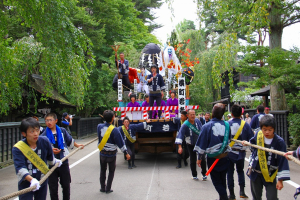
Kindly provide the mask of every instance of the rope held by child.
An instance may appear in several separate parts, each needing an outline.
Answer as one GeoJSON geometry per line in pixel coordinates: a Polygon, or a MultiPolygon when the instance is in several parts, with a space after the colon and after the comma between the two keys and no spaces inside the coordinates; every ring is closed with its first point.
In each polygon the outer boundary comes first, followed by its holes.
{"type": "MultiPolygon", "coordinates": [[[[33,186],[22,190],[12,193],[2,197],[0,197],[0,200],[7,200],[14,197],[27,193],[33,191],[36,187],[37,186],[33,186]]],[[[42,185],[48,178],[58,166],[59,163],[56,163],[43,178],[39,181],[40,185],[42,185]]],[[[78,151],[84,147],[80,147],[73,151],[61,160],[63,162],[67,159],[73,155],[78,151]]],[[[90,141],[83,145],[86,146],[98,140],[98,137],[90,141]]]]}

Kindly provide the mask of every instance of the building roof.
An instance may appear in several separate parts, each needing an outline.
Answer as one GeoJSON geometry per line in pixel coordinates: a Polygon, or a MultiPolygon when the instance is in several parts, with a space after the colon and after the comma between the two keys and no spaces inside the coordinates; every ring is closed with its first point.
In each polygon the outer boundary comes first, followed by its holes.
{"type": "Polygon", "coordinates": [[[29,85],[37,91],[44,95],[48,94],[47,95],[47,97],[48,97],[55,100],[60,102],[62,104],[74,107],[76,107],[76,106],[72,104],[64,97],[60,94],[59,94],[57,90],[53,90],[49,92],[46,91],[45,87],[45,83],[41,76],[33,73],[32,78],[29,82],[29,85]]]}
{"type": "Polygon", "coordinates": [[[250,94],[252,96],[250,97],[257,96],[269,96],[270,92],[270,86],[267,86],[250,94]]]}
{"type": "Polygon", "coordinates": [[[221,99],[217,101],[209,103],[211,104],[215,104],[219,103],[228,104],[229,102],[229,98],[223,98],[225,99],[221,99]]]}

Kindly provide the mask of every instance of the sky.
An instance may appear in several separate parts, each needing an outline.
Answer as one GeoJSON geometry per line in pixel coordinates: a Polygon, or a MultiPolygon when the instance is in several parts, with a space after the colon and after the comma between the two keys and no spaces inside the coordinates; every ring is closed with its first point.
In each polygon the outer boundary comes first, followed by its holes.
{"type": "MultiPolygon", "coordinates": [[[[197,15],[197,7],[193,0],[174,0],[173,4],[174,12],[175,17],[172,17],[171,11],[169,9],[167,4],[165,3],[158,9],[154,10],[155,16],[158,18],[154,21],[157,23],[163,25],[163,27],[155,30],[153,33],[159,40],[163,44],[165,43],[168,37],[177,24],[185,19],[194,21],[196,28],[199,28],[199,21],[197,15]]],[[[282,48],[289,50],[295,46],[300,48],[300,23],[298,23],[285,28],[283,31],[282,44],[282,48]]],[[[268,45],[268,37],[265,42],[265,45],[268,45]]]]}

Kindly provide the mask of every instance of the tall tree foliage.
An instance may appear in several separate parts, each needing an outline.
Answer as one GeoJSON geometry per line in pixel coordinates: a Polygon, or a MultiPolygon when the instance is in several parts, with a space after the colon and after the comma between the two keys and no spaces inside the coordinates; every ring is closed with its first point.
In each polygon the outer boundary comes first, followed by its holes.
{"type": "Polygon", "coordinates": [[[163,3],[161,0],[133,0],[133,1],[135,4],[135,8],[140,12],[138,16],[138,18],[142,19],[143,23],[147,25],[149,30],[149,32],[151,32],[156,29],[162,27],[162,25],[158,24],[157,24],[153,21],[158,17],[155,17],[155,12],[154,14],[153,9],[157,9],[160,8],[163,3]]]}
{"type": "Polygon", "coordinates": [[[17,0],[13,1],[1,1],[0,6],[0,67],[1,65],[0,76],[1,93],[0,100],[0,113],[6,113],[11,107],[15,107],[21,104],[24,85],[28,85],[28,80],[31,74],[36,73],[42,75],[46,85],[46,90],[49,91],[55,88],[59,88],[60,92],[70,97],[70,101],[79,106],[83,106],[83,101],[84,93],[88,85],[88,78],[89,71],[88,66],[93,64],[92,54],[89,50],[91,44],[89,39],[77,28],[73,24],[68,16],[69,12],[76,9],[76,1],[70,0],[60,0],[20,1],[17,0]],[[17,27],[21,32],[17,34],[13,27],[17,27]],[[88,60],[86,56],[90,56],[88,60]]]}
{"type": "MultiPolygon", "coordinates": [[[[239,33],[251,35],[254,31],[260,32],[261,29],[266,29],[269,34],[269,49],[281,49],[283,29],[288,26],[300,22],[300,5],[299,1],[262,0],[258,1],[254,0],[250,1],[219,0],[198,0],[197,2],[200,9],[200,16],[203,16],[207,9],[216,8],[218,23],[229,31],[236,33],[239,33]]],[[[270,89],[271,101],[271,109],[276,110],[281,110],[286,109],[286,100],[284,91],[277,82],[273,82],[270,89]]],[[[269,66],[271,71],[275,70],[273,66],[269,66]]]]}

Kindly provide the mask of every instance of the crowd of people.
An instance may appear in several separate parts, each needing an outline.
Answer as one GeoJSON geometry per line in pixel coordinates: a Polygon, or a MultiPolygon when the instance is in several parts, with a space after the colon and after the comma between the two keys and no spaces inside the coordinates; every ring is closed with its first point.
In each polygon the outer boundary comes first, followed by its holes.
{"type": "MultiPolygon", "coordinates": [[[[177,169],[181,168],[182,159],[185,166],[189,163],[193,180],[198,180],[197,167],[201,167],[202,180],[207,181],[207,171],[215,162],[216,164],[210,174],[212,182],[221,200],[232,200],[237,198],[234,189],[234,168],[238,175],[239,193],[240,198],[249,198],[245,191],[245,181],[244,163],[247,147],[240,143],[233,143],[231,139],[236,139],[272,149],[286,152],[286,146],[284,140],[275,133],[276,125],[274,117],[268,113],[264,113],[264,106],[257,106],[257,114],[253,116],[250,124],[241,119],[242,109],[239,105],[233,105],[231,109],[232,120],[224,121],[225,105],[216,103],[212,111],[212,118],[208,112],[202,118],[198,119],[194,110],[182,111],[179,117],[173,118],[182,121],[175,142],[177,146],[177,169]]],[[[19,199],[46,199],[47,184],[49,187],[51,199],[58,199],[58,188],[59,182],[63,190],[63,199],[70,199],[70,181],[71,177],[69,167],[68,160],[60,161],[69,153],[69,149],[83,147],[83,145],[76,143],[66,129],[57,125],[57,115],[49,112],[45,117],[46,127],[40,135],[40,123],[34,118],[24,119],[21,123],[20,129],[24,138],[15,145],[12,151],[16,172],[19,178],[18,186],[19,190],[32,186],[36,186],[35,191],[20,195],[19,199]],[[39,186],[39,181],[48,170],[47,163],[52,168],[57,162],[59,167],[55,169],[46,182],[39,186]]],[[[128,169],[136,168],[134,144],[136,140],[135,133],[146,129],[148,123],[152,123],[150,119],[138,124],[130,124],[131,120],[127,116],[123,120],[123,125],[119,127],[112,126],[116,115],[113,111],[107,110],[102,114],[106,122],[97,126],[100,164],[100,192],[111,193],[111,189],[116,165],[117,147],[124,153],[124,157],[128,162],[128,169]],[[109,172],[106,179],[107,167],[109,172]]],[[[288,160],[284,157],[252,148],[248,169],[246,173],[250,180],[251,195],[255,200],[261,199],[264,186],[266,190],[266,196],[268,200],[277,199],[277,190],[283,189],[283,181],[290,180],[290,176],[288,160]]],[[[299,158],[300,148],[293,152],[287,152],[285,156],[292,155],[299,158]]]]}
{"type": "MultiPolygon", "coordinates": [[[[198,181],[197,166],[201,168],[202,180],[207,181],[207,169],[214,166],[210,173],[211,180],[221,200],[232,200],[236,199],[234,188],[234,169],[236,168],[238,174],[239,194],[240,198],[249,198],[245,191],[246,183],[244,168],[247,147],[245,143],[235,143],[230,139],[236,139],[272,149],[286,152],[286,145],[283,139],[275,133],[276,123],[274,117],[269,113],[269,109],[262,106],[257,106],[257,114],[251,119],[246,112],[245,122],[242,118],[243,110],[241,106],[235,104],[231,108],[231,113],[227,121],[224,119],[225,105],[218,102],[212,109],[212,115],[208,112],[197,118],[195,110],[182,111],[179,115],[178,110],[170,111],[171,117],[181,121],[175,141],[177,152],[177,169],[181,169],[182,159],[185,166],[189,163],[193,180],[198,181]]],[[[65,128],[57,126],[58,119],[55,113],[48,113],[45,117],[46,129],[41,129],[38,121],[33,118],[27,118],[21,121],[20,130],[24,138],[14,146],[12,151],[15,169],[19,180],[18,185],[19,190],[32,186],[36,186],[36,190],[19,196],[20,200],[38,199],[42,200],[47,198],[47,184],[49,187],[51,200],[58,200],[58,187],[60,182],[64,200],[70,199],[70,187],[71,177],[67,158],[64,162],[60,160],[69,154],[69,150],[74,147],[83,148],[82,144],[77,144],[67,130],[72,124],[72,117],[67,113],[63,113],[62,124],[65,128]],[[39,181],[57,162],[58,166],[46,181],[40,186],[39,181]]],[[[114,127],[115,112],[107,110],[102,114],[105,122],[97,126],[100,167],[100,192],[109,193],[113,192],[112,186],[116,165],[117,147],[124,153],[124,157],[128,162],[128,169],[135,168],[135,152],[134,145],[137,131],[145,130],[152,118],[161,118],[162,111],[155,112],[149,111],[149,119],[139,124],[131,124],[128,117],[123,118],[123,125],[119,127],[114,127]],[[107,167],[109,172],[106,178],[107,167]]],[[[283,189],[283,181],[290,180],[290,176],[288,160],[284,157],[257,149],[251,147],[251,155],[248,169],[246,173],[250,180],[251,194],[254,200],[261,200],[264,186],[266,190],[266,196],[268,200],[277,200],[277,190],[283,189]]],[[[165,87],[162,76],[157,73],[157,68],[154,64],[151,68],[152,73],[146,77],[144,83],[148,85],[149,95],[145,96],[143,107],[150,106],[162,106],[165,87]]],[[[126,85],[128,85],[128,61],[124,59],[124,54],[120,54],[119,70],[126,85]]],[[[179,106],[175,91],[171,91],[167,106],[179,106]]],[[[137,107],[141,106],[136,101],[136,96],[131,94],[129,107],[137,107]]],[[[284,155],[292,155],[299,158],[300,148],[293,152],[288,152],[284,155]]],[[[139,90],[147,90],[140,86],[139,90]]]]}

